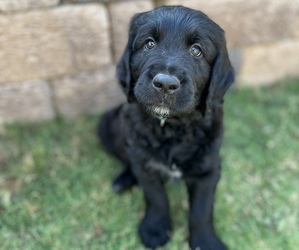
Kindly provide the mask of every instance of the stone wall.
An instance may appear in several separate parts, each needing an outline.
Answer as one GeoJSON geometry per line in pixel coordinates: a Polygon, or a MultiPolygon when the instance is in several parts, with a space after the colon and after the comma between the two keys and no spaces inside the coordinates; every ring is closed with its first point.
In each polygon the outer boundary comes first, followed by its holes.
{"type": "Polygon", "coordinates": [[[299,0],[175,0],[55,0],[0,0],[0,126],[6,122],[23,121],[39,121],[48,120],[58,115],[72,118],[82,113],[93,113],[101,111],[124,100],[123,96],[117,85],[115,77],[115,64],[120,57],[126,42],[128,23],[132,15],[137,12],[146,11],[161,5],[174,5],[179,4],[202,10],[220,25],[226,32],[231,59],[238,74],[238,85],[253,85],[268,84],[290,75],[299,75],[299,0]]]}

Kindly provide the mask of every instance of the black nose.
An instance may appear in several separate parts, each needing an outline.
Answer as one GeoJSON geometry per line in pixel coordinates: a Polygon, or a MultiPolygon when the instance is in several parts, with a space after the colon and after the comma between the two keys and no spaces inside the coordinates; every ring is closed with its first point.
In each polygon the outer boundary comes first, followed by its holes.
{"type": "Polygon", "coordinates": [[[172,75],[161,74],[157,74],[153,79],[152,86],[158,91],[166,94],[170,94],[175,92],[176,91],[180,88],[180,82],[178,78],[172,75]]]}

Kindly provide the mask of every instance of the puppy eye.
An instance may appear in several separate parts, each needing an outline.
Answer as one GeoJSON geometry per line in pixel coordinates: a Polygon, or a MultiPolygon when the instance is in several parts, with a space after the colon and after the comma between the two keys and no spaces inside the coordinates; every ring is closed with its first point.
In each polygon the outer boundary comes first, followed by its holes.
{"type": "Polygon", "coordinates": [[[200,46],[201,45],[195,44],[191,46],[190,51],[191,55],[195,57],[200,57],[202,54],[202,50],[200,46]]]}
{"type": "Polygon", "coordinates": [[[150,50],[154,48],[155,48],[156,44],[154,40],[152,38],[148,38],[146,41],[145,46],[144,44],[144,48],[147,50],[150,50]]]}

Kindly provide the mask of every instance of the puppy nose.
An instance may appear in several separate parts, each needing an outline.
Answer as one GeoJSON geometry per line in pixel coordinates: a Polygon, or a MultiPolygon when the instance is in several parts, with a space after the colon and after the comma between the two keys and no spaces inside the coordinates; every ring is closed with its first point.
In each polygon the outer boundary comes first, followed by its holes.
{"type": "Polygon", "coordinates": [[[161,74],[157,74],[153,79],[152,86],[158,91],[166,94],[170,94],[176,91],[180,88],[180,82],[178,78],[172,75],[161,74]]]}

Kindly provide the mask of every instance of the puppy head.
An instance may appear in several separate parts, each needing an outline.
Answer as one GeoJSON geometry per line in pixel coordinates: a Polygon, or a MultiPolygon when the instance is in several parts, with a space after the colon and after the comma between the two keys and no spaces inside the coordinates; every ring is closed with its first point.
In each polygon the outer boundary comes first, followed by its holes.
{"type": "Polygon", "coordinates": [[[170,6],[159,8],[151,11],[135,15],[131,21],[128,41],[123,55],[117,67],[117,76],[122,87],[130,102],[135,101],[156,116],[165,117],[185,115],[199,110],[203,113],[212,106],[221,104],[225,93],[234,80],[234,72],[228,57],[224,32],[221,28],[201,12],[180,6],[170,6]]]}

